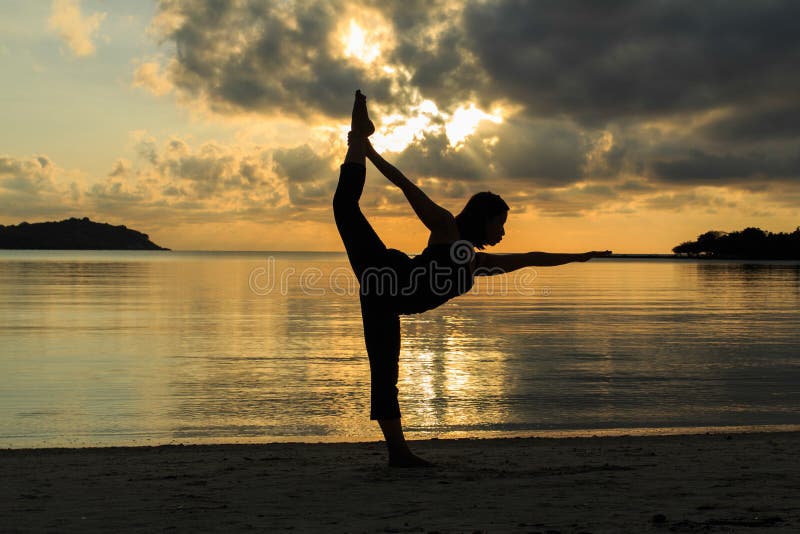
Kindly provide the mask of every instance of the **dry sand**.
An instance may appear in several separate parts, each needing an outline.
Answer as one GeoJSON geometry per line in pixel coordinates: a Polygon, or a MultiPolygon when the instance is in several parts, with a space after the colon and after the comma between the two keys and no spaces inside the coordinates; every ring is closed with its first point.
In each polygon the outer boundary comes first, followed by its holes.
{"type": "Polygon", "coordinates": [[[634,437],[419,441],[412,444],[415,451],[439,464],[432,470],[404,470],[385,468],[383,447],[377,443],[178,446],[128,448],[0,450],[0,532],[234,531],[355,532],[731,532],[800,531],[800,433],[769,433],[634,437]]]}

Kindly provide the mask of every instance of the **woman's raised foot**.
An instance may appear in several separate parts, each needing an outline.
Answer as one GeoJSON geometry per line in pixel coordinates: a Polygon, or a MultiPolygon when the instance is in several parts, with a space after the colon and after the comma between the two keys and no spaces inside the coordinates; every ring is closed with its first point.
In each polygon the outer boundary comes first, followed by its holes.
{"type": "Polygon", "coordinates": [[[366,98],[360,90],[356,90],[355,99],[352,114],[351,130],[356,133],[365,137],[368,137],[374,133],[375,129],[373,122],[369,119],[366,104],[366,98]]]}

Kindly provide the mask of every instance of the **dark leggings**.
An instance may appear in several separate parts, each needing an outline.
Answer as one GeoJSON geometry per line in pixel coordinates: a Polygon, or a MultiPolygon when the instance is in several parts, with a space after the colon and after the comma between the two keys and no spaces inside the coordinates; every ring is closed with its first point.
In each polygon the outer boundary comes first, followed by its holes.
{"type": "MultiPolygon", "coordinates": [[[[399,315],[383,302],[379,297],[360,295],[365,342],[371,370],[371,419],[400,419],[397,387],[400,345],[400,326],[399,315]]],[[[365,269],[384,265],[387,259],[387,248],[362,213],[358,203],[364,187],[366,171],[365,166],[355,163],[346,163],[341,166],[339,181],[333,200],[333,209],[336,224],[354,272],[360,283],[365,269]]]]}

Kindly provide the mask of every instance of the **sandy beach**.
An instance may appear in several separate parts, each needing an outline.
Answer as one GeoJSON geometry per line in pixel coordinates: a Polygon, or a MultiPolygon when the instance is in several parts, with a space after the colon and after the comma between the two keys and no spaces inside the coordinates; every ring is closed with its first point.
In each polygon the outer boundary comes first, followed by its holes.
{"type": "Polygon", "coordinates": [[[729,532],[798,531],[800,524],[800,433],[755,433],[670,436],[416,441],[412,448],[438,464],[436,468],[407,470],[386,468],[383,447],[379,443],[230,445],[115,448],[0,450],[0,532],[226,531],[363,532],[729,532]]]}

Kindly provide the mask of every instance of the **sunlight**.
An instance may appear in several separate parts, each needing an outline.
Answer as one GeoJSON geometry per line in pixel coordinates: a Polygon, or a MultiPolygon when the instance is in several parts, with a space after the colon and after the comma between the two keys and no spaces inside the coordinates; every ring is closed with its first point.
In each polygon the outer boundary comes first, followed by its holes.
{"type": "MultiPolygon", "coordinates": [[[[459,106],[452,115],[441,112],[435,102],[431,100],[423,100],[420,104],[410,109],[407,114],[396,114],[383,117],[373,138],[373,145],[380,151],[400,152],[427,133],[443,133],[447,136],[449,146],[457,150],[461,148],[463,141],[475,132],[480,123],[485,120],[498,124],[503,122],[503,110],[499,109],[489,113],[477,108],[474,103],[459,106]]],[[[498,142],[495,136],[484,141],[490,144],[498,142]]]]}
{"type": "Polygon", "coordinates": [[[502,123],[502,116],[498,114],[493,114],[487,113],[477,108],[474,103],[470,103],[469,106],[460,106],[445,124],[445,131],[451,146],[456,147],[465,139],[475,131],[480,122],[484,120],[489,120],[496,124],[502,123]]]}
{"type": "Polygon", "coordinates": [[[345,57],[358,59],[366,63],[372,63],[379,57],[381,52],[377,39],[371,38],[363,28],[357,24],[355,20],[351,18],[348,31],[343,37],[342,41],[345,47],[344,52],[345,57]]]}
{"type": "Polygon", "coordinates": [[[424,100],[421,104],[411,110],[408,116],[397,114],[384,117],[381,121],[380,128],[372,138],[373,144],[378,151],[400,152],[408,146],[416,139],[421,138],[425,132],[433,130],[433,119],[439,112],[435,103],[430,100],[424,100]]]}

